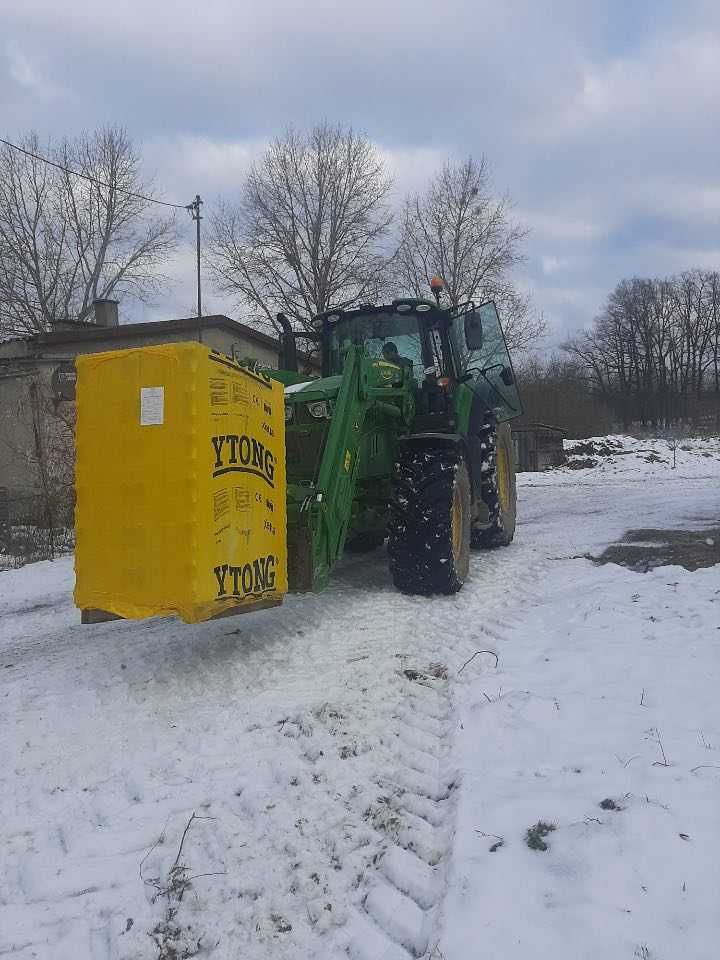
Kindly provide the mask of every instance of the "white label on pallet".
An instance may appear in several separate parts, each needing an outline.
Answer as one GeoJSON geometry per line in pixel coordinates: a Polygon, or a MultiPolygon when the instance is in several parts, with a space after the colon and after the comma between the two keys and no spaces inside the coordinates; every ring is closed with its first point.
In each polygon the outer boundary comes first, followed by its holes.
{"type": "Polygon", "coordinates": [[[158,387],[144,387],[140,388],[140,425],[162,425],[164,422],[164,387],[160,386],[158,387]]]}

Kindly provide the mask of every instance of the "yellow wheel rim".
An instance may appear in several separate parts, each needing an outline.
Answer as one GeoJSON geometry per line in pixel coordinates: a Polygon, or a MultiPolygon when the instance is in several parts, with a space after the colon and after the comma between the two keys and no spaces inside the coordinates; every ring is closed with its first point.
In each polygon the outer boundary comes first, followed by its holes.
{"type": "Polygon", "coordinates": [[[504,513],[508,511],[510,504],[510,474],[507,453],[504,447],[500,447],[497,451],[496,459],[497,467],[497,476],[498,492],[501,508],[504,513]]]}
{"type": "Polygon", "coordinates": [[[459,488],[456,484],[454,489],[452,507],[451,525],[452,531],[452,544],[453,556],[456,561],[460,556],[462,550],[462,546],[464,519],[463,503],[459,488]]]}

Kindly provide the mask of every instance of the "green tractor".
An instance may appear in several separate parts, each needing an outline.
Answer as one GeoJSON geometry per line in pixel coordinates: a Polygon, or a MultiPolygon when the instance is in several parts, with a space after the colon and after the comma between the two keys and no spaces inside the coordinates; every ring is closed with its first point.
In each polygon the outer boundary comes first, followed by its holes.
{"type": "Polygon", "coordinates": [[[365,551],[379,547],[387,537],[390,572],[397,589],[414,594],[450,594],[459,590],[468,575],[470,548],[508,545],[514,536],[516,512],[515,460],[509,423],[522,410],[508,351],[495,304],[441,308],[436,289],[436,301],[402,298],[387,305],[328,310],[313,321],[322,356],[322,377],[308,380],[297,373],[296,335],[282,314],[283,371],[267,371],[285,384],[289,590],[297,592],[323,589],[342,551],[365,551]]]}

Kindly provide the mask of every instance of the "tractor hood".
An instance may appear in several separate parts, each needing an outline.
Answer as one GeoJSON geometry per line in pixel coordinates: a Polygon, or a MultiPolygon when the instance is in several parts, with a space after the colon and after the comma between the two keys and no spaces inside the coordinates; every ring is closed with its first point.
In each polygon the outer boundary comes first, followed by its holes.
{"type": "Polygon", "coordinates": [[[338,394],[343,377],[340,375],[310,380],[285,387],[285,403],[309,402],[334,398],[338,394]]]}

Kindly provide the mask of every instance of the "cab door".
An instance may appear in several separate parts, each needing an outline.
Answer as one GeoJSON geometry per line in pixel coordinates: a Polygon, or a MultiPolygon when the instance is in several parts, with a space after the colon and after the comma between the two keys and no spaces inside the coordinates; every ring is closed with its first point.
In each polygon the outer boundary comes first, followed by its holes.
{"type": "Polygon", "coordinates": [[[466,338],[466,322],[472,311],[461,311],[454,319],[452,325],[454,350],[459,373],[474,393],[473,405],[476,420],[479,411],[491,410],[499,424],[514,419],[522,413],[522,406],[509,353],[495,303],[491,301],[481,305],[472,312],[474,322],[480,321],[482,334],[480,346],[474,349],[469,347],[466,338]]]}

